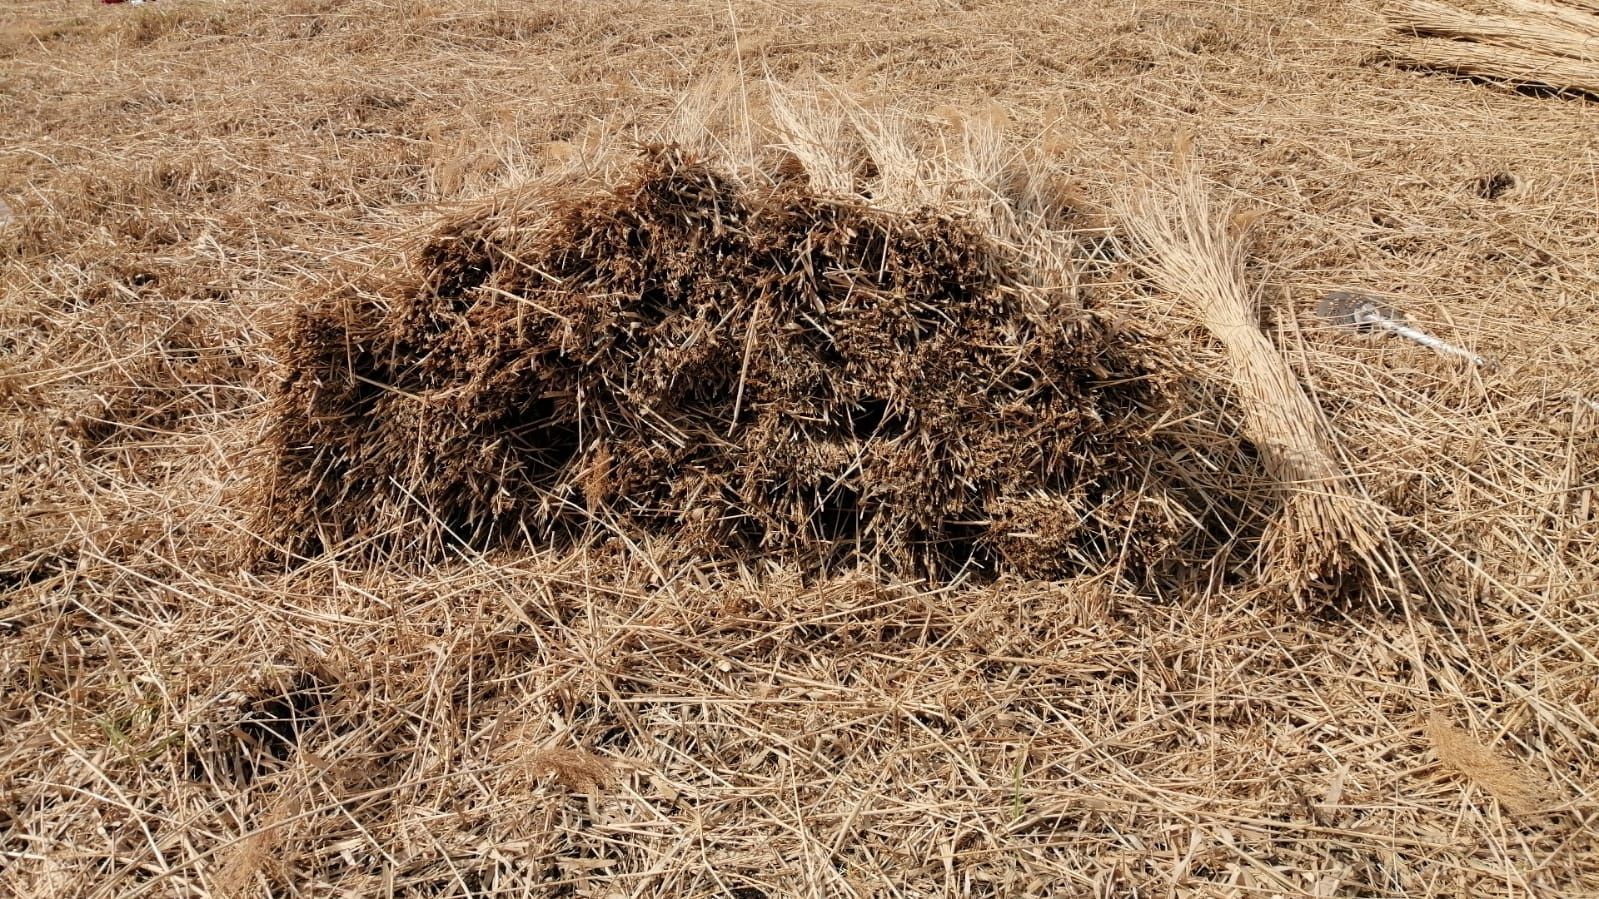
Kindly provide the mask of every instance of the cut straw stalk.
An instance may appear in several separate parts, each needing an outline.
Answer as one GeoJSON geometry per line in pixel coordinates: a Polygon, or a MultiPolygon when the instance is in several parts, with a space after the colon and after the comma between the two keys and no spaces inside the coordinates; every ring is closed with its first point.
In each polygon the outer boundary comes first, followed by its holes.
{"type": "Polygon", "coordinates": [[[1336,461],[1331,427],[1259,326],[1255,302],[1243,279],[1244,249],[1227,224],[1233,217],[1214,214],[1205,189],[1188,165],[1178,164],[1174,182],[1123,198],[1123,217],[1134,241],[1145,253],[1144,267],[1157,286],[1181,300],[1226,349],[1231,369],[1232,388],[1244,411],[1247,436],[1255,443],[1283,495],[1284,509],[1266,531],[1259,560],[1264,581],[1286,589],[1302,607],[1307,591],[1319,584],[1332,584],[1374,561],[1384,527],[1375,507],[1356,493],[1356,485],[1336,461]]]}
{"type": "MultiPolygon", "coordinates": [[[[1513,14],[1544,20],[1561,27],[1573,28],[1586,33],[1599,32],[1599,3],[1570,0],[1499,0],[1500,4],[1513,14]]],[[[1592,56],[1594,48],[1589,47],[1585,55],[1592,56]]]]}

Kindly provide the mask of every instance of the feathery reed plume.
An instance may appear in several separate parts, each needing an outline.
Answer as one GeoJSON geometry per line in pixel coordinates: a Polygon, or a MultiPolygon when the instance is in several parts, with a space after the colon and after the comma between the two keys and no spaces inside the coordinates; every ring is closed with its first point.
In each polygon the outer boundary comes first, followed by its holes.
{"type": "Polygon", "coordinates": [[[1432,713],[1425,719],[1424,730],[1441,763],[1460,774],[1492,795],[1513,815],[1530,815],[1545,809],[1553,798],[1549,785],[1524,762],[1507,756],[1486,745],[1438,713],[1432,713]]]}

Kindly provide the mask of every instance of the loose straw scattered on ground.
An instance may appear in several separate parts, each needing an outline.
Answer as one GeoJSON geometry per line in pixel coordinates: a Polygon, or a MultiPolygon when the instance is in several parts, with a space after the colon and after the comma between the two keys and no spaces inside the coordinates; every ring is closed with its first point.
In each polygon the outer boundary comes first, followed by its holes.
{"type": "MultiPolygon", "coordinates": [[[[1378,23],[1369,4],[1305,0],[1120,0],[1079,4],[735,0],[738,59],[727,4],[669,0],[551,4],[478,0],[164,0],[143,5],[14,0],[0,28],[1,197],[15,217],[0,227],[0,895],[44,899],[661,896],[714,899],[902,899],[1086,896],[1266,897],[1597,897],[1599,590],[1599,277],[1591,106],[1359,63],[1358,38],[1378,23]],[[244,463],[261,444],[282,308],[385,273],[412,285],[415,234],[566,165],[604,181],[603,148],[631,144],[740,62],[748,73],[810,73],[888,93],[915,123],[1003,104],[1007,152],[977,168],[1002,176],[1016,163],[1060,180],[1061,227],[1006,238],[1032,256],[1072,261],[1029,291],[1110,311],[1162,336],[1194,372],[1228,371],[1226,349],[1117,256],[1096,206],[1125,188],[1126,160],[1183,127],[1203,135],[1207,175],[1273,210],[1251,243],[1278,318],[1306,315],[1290,357],[1407,551],[1408,614],[1360,606],[1296,615],[1241,562],[1277,504],[1221,379],[1188,378],[1169,429],[1186,442],[1150,457],[1193,500],[1219,496],[1216,542],[1237,545],[1187,578],[1023,580],[935,588],[866,571],[821,578],[764,558],[740,567],[652,539],[556,549],[531,539],[431,562],[324,552],[291,573],[244,571],[222,551],[249,526],[244,463]],[[1401,295],[1416,324],[1461,336],[1504,367],[1482,374],[1411,345],[1317,328],[1306,312],[1331,287],[1401,295]],[[1417,719],[1436,707],[1552,786],[1555,803],[1527,819],[1447,770],[1417,719]]],[[[945,202],[887,126],[866,135],[822,122],[792,148],[865,142],[899,211],[945,202]]],[[[842,191],[857,171],[832,150],[809,175],[842,191]]],[[[602,451],[580,492],[601,499],[619,482],[602,451]]],[[[951,154],[988,140],[955,134],[951,154]]]]}

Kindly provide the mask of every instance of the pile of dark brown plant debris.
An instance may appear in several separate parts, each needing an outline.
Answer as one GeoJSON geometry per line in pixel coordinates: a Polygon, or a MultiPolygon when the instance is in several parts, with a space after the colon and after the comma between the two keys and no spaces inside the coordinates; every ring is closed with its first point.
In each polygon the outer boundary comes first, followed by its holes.
{"type": "Polygon", "coordinates": [[[578,534],[669,536],[729,558],[764,556],[815,569],[867,563],[900,574],[946,578],[964,570],[1052,576],[1095,566],[1146,563],[1181,536],[1187,516],[1147,471],[1155,423],[1169,408],[1170,367],[1159,342],[1084,306],[1074,297],[1029,287],[1021,256],[960,218],[935,211],[893,214],[856,201],[818,197],[800,178],[752,188],[672,146],[645,150],[630,178],[607,190],[542,187],[504,196],[442,226],[417,252],[410,273],[328,295],[295,314],[278,350],[286,368],[273,400],[255,530],[281,559],[354,546],[402,554],[569,539],[578,534]]]}

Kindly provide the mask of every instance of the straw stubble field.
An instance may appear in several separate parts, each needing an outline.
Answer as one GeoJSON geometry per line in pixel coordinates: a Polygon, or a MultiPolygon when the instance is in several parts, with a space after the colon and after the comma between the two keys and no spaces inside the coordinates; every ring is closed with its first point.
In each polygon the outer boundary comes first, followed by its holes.
{"type": "Polygon", "coordinates": [[[1599,111],[1585,98],[1393,66],[1379,10],[1362,4],[1145,2],[1045,7],[1017,2],[783,3],[168,2],[139,7],[16,3],[3,29],[0,261],[0,889],[22,896],[1422,896],[1598,895],[1599,381],[1599,111]],[[1381,292],[1424,328],[1497,363],[1480,369],[1409,343],[1334,330],[1312,314],[1330,288],[1381,292]]]}

